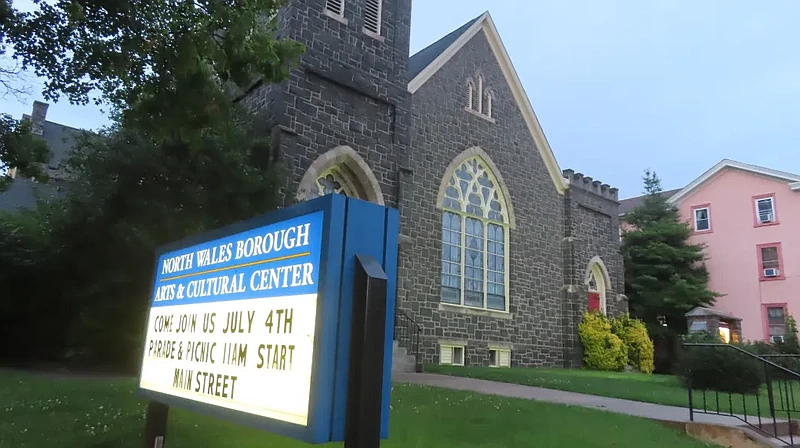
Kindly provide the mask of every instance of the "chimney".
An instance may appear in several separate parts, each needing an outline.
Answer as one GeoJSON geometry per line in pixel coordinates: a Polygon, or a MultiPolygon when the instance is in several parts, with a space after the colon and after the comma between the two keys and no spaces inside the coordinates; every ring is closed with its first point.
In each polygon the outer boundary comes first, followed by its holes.
{"type": "Polygon", "coordinates": [[[34,101],[33,106],[31,117],[32,129],[31,131],[33,134],[41,136],[43,133],[43,129],[44,123],[46,119],[47,112],[49,105],[46,103],[38,101],[34,101]]]}

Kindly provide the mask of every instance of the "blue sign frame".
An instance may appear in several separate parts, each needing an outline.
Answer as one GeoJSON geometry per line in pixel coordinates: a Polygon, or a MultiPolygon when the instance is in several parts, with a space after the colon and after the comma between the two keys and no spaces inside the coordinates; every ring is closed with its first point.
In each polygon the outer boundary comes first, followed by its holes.
{"type": "MultiPolygon", "coordinates": [[[[159,268],[158,261],[164,255],[201,244],[214,242],[257,228],[280,223],[317,212],[323,212],[318,279],[316,324],[307,427],[159,392],[141,387],[141,369],[137,383],[137,394],[145,398],[249,426],[313,444],[344,441],[353,287],[356,254],[370,255],[381,262],[387,277],[387,293],[381,431],[381,438],[388,438],[389,408],[391,380],[392,346],[396,293],[399,226],[399,214],[397,210],[335,194],[299,204],[239,223],[163,246],[156,251],[152,298],[154,297],[159,268]]],[[[157,305],[152,301],[146,322],[150,323],[150,314],[157,305]]],[[[145,360],[144,349],[142,355],[142,366],[145,360]]]]}

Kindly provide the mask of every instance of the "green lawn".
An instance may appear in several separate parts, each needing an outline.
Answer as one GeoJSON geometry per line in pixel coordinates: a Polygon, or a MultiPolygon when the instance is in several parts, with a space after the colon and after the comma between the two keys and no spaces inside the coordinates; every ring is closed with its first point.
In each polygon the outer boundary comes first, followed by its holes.
{"type": "MultiPolygon", "coordinates": [[[[584,370],[525,368],[502,369],[478,367],[465,367],[425,365],[425,373],[436,373],[448,375],[474,378],[560,390],[660,404],[684,407],[689,407],[688,391],[679,383],[677,377],[666,375],[649,375],[637,373],[617,372],[603,372],[584,370]]],[[[757,401],[755,395],[749,396],[718,394],[713,392],[693,391],[694,408],[729,413],[756,415],[769,416],[766,386],[762,388],[761,395],[757,401]]],[[[793,409],[800,409],[800,384],[796,383],[773,382],[776,409],[780,401],[787,401],[782,408],[786,408],[788,400],[784,397],[789,396],[795,403],[793,409]],[[778,391],[779,383],[782,389],[778,391]]],[[[778,415],[786,415],[779,411],[778,415]]]]}
{"type": "MultiPolygon", "coordinates": [[[[392,394],[391,439],[383,443],[382,447],[411,447],[420,448],[457,447],[504,448],[514,446],[625,448],[656,447],[697,448],[709,446],[653,422],[599,411],[410,385],[397,385],[392,394]]],[[[29,448],[116,448],[140,446],[146,406],[133,395],[133,380],[56,380],[0,371],[0,447],[29,448]]],[[[171,418],[166,448],[258,447],[300,448],[308,445],[176,409],[171,411],[171,418]]]]}

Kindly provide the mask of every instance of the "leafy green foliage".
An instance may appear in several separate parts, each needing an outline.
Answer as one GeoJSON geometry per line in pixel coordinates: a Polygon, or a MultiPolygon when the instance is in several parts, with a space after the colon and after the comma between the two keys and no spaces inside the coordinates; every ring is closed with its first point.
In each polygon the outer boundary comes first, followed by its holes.
{"type": "MultiPolygon", "coordinates": [[[[280,176],[260,160],[269,147],[263,131],[252,125],[248,116],[231,116],[204,130],[202,141],[192,147],[186,142],[154,140],[139,132],[122,128],[99,135],[85,135],[67,167],[74,180],[65,200],[51,205],[41,204],[35,211],[0,217],[0,289],[24,293],[25,301],[4,293],[1,306],[12,311],[0,317],[0,334],[8,340],[28,325],[41,326],[45,349],[34,353],[53,356],[68,354],[83,362],[111,364],[130,369],[136,364],[147,306],[155,251],[159,245],[267,212],[278,206],[280,176]]],[[[18,344],[9,344],[0,351],[12,350],[18,344]]],[[[7,358],[25,354],[5,353],[7,358]]]]}
{"type": "Polygon", "coordinates": [[[654,369],[654,346],[652,341],[648,335],[647,329],[642,321],[631,317],[626,314],[615,317],[611,322],[611,331],[621,339],[627,348],[629,360],[629,364],[638,370],[643,373],[652,373],[654,369]]]}
{"type": "MultiPolygon", "coordinates": [[[[678,363],[678,374],[683,384],[687,386],[690,380],[692,388],[700,390],[714,390],[724,392],[747,394],[757,394],[765,380],[763,363],[758,359],[722,344],[720,337],[706,332],[697,332],[684,337],[684,342],[721,344],[719,347],[701,346],[692,346],[684,347],[678,363]]],[[[730,344],[752,353],[756,352],[750,344],[730,344]]]]}
{"type": "Polygon", "coordinates": [[[283,81],[302,46],[274,36],[273,16],[283,1],[265,0],[171,2],[57,0],[53,2],[37,2],[33,13],[12,12],[2,27],[24,65],[46,79],[45,96],[53,100],[64,94],[72,103],[87,103],[96,92],[96,101],[113,107],[115,125],[97,134],[81,136],[66,168],[69,184],[65,198],[24,213],[0,215],[0,305],[0,337],[18,342],[0,347],[0,358],[22,361],[60,360],[65,356],[80,363],[105,364],[112,368],[132,370],[138,360],[156,246],[270,211],[279,206],[282,178],[278,168],[269,164],[270,149],[263,117],[248,116],[231,101],[229,87],[248,88],[256,79],[268,84],[283,81]],[[18,339],[18,335],[33,333],[39,338],[18,339]]]}
{"type": "Polygon", "coordinates": [[[610,321],[602,314],[595,312],[586,312],[579,327],[579,333],[583,347],[584,361],[586,367],[593,370],[610,371],[621,371],[628,363],[628,352],[627,347],[619,337],[612,333],[610,321]]]}
{"type": "Polygon", "coordinates": [[[50,160],[51,154],[45,142],[39,137],[31,133],[31,123],[27,121],[18,121],[6,114],[0,114],[0,192],[7,190],[13,180],[10,174],[9,169],[16,169],[17,176],[35,179],[40,182],[46,182],[48,177],[43,168],[42,164],[50,160]]]}
{"type": "Polygon", "coordinates": [[[708,272],[704,266],[703,246],[689,244],[687,240],[691,233],[688,224],[681,221],[678,210],[667,202],[662,193],[659,177],[653,172],[646,171],[644,178],[646,197],[642,205],[628,213],[624,219],[634,229],[624,232],[622,249],[625,266],[625,286],[632,315],[641,319],[646,323],[651,336],[655,338],[670,337],[687,332],[685,314],[696,307],[712,305],[717,294],[708,289],[708,272]],[[658,321],[662,315],[666,320],[666,327],[658,321]]]}
{"type": "Polygon", "coordinates": [[[170,1],[166,0],[147,1],[115,0],[100,2],[81,0],[58,0],[54,2],[36,2],[37,10],[25,13],[14,11],[8,27],[8,37],[25,68],[33,68],[36,74],[47,79],[44,93],[46,98],[56,100],[63,94],[73,103],[86,104],[97,91],[96,101],[110,104],[123,119],[144,122],[149,135],[180,139],[214,121],[208,116],[225,104],[214,87],[230,85],[246,88],[259,78],[272,83],[288,76],[287,61],[293,61],[303,48],[293,41],[273,37],[274,24],[270,19],[284,0],[245,0],[234,2],[219,0],[170,1]]]}

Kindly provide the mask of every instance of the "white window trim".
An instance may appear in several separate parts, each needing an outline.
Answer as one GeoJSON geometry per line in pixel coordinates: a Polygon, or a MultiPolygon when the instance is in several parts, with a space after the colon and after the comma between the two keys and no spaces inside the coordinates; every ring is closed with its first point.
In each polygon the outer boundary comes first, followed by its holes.
{"type": "Polygon", "coordinates": [[[698,207],[693,210],[694,231],[699,232],[703,232],[711,230],[711,224],[710,207],[698,207]],[[699,229],[698,226],[697,212],[702,210],[706,211],[708,225],[708,229],[699,229]]]}
{"type": "Polygon", "coordinates": [[[465,366],[465,355],[466,353],[465,346],[459,345],[444,344],[440,344],[440,355],[439,359],[440,365],[465,366]],[[451,350],[451,361],[450,363],[443,362],[443,358],[442,354],[444,350],[451,350]],[[462,353],[461,359],[461,363],[456,363],[452,362],[455,357],[455,349],[461,349],[462,353]]]}
{"type": "Polygon", "coordinates": [[[777,215],[775,205],[774,196],[770,196],[757,199],[754,202],[755,211],[758,223],[761,224],[767,224],[777,222],[777,215]],[[772,220],[768,221],[763,221],[761,218],[761,214],[759,208],[759,203],[763,201],[769,201],[771,210],[772,220]]]}
{"type": "Polygon", "coordinates": [[[491,367],[496,368],[511,368],[511,350],[507,349],[495,348],[490,348],[489,350],[490,352],[495,351],[495,364],[489,366],[491,367]],[[501,354],[504,354],[508,356],[508,361],[507,365],[502,365],[501,358],[501,354]]]}

